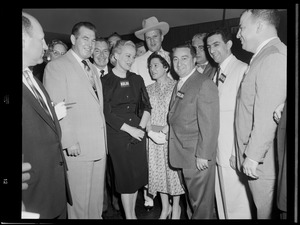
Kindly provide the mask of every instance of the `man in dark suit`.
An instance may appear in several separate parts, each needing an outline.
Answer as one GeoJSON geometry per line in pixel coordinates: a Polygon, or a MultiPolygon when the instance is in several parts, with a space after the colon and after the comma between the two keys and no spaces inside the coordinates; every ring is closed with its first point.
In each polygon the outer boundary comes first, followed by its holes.
{"type": "Polygon", "coordinates": [[[205,43],[206,41],[206,37],[207,33],[197,33],[199,34],[195,34],[192,39],[192,45],[195,47],[196,51],[196,63],[197,71],[202,75],[204,75],[210,78],[212,80],[216,71],[216,64],[212,61],[213,62],[209,62],[209,57],[210,57],[205,43]]]}
{"type": "Polygon", "coordinates": [[[22,147],[23,161],[31,164],[30,177],[27,183],[29,187],[22,191],[22,202],[28,212],[38,213],[40,219],[67,219],[67,202],[72,203],[66,172],[67,168],[64,156],[62,152],[61,137],[61,130],[58,119],[51,101],[49,95],[40,81],[34,77],[28,67],[41,63],[44,51],[48,49],[44,39],[44,35],[42,27],[36,19],[23,11],[22,15],[23,71],[23,90],[22,113],[22,147]]]}
{"type": "Polygon", "coordinates": [[[98,75],[100,78],[103,77],[110,72],[111,72],[112,69],[110,65],[109,64],[109,55],[110,57],[109,43],[105,38],[97,37],[96,40],[95,44],[95,48],[92,55],[93,63],[97,69],[98,75]]]}
{"type": "Polygon", "coordinates": [[[182,168],[183,176],[189,197],[191,212],[188,218],[195,219],[213,219],[214,204],[215,174],[217,145],[219,129],[219,99],[217,86],[206,76],[201,76],[195,67],[196,55],[195,48],[187,44],[173,48],[173,63],[175,72],[179,75],[180,79],[174,89],[170,104],[168,119],[170,130],[169,136],[170,162],[171,166],[178,168],[182,168]]]}

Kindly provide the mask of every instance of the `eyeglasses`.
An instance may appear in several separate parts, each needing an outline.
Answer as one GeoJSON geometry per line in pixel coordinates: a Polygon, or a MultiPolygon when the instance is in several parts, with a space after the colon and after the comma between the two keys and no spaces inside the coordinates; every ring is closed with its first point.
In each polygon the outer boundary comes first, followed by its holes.
{"type": "Polygon", "coordinates": [[[51,50],[52,53],[56,56],[64,55],[66,52],[60,52],[56,50],[51,50]]]}

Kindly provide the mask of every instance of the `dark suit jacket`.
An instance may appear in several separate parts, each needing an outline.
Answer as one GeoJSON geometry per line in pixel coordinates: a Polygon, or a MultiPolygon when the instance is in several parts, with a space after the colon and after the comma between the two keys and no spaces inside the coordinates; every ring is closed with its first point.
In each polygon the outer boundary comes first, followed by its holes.
{"type": "Polygon", "coordinates": [[[173,92],[170,104],[170,109],[168,117],[170,128],[169,147],[170,151],[169,155],[171,165],[176,168],[192,169],[196,169],[196,157],[209,160],[209,163],[215,163],[217,144],[219,129],[219,99],[217,86],[207,76],[203,76],[196,70],[186,81],[183,85],[180,91],[183,94],[178,94],[176,85],[173,92]]]}
{"type": "Polygon", "coordinates": [[[39,103],[27,87],[23,84],[22,120],[22,154],[24,154],[24,162],[29,162],[33,168],[30,171],[30,179],[28,183],[29,186],[27,190],[22,191],[22,200],[26,208],[26,211],[39,213],[41,219],[49,219],[54,218],[62,214],[63,211],[66,210],[67,202],[72,203],[66,171],[67,167],[62,151],[61,140],[61,130],[55,112],[48,94],[39,80],[35,78],[46,98],[52,114],[54,118],[54,122],[46,113],[39,103]]]}
{"type": "Polygon", "coordinates": [[[287,104],[285,101],[285,105],[278,125],[277,132],[277,150],[278,170],[278,174],[277,179],[278,177],[277,186],[277,207],[282,211],[283,211],[287,212],[287,179],[286,174],[287,176],[286,164],[287,160],[286,155],[286,146],[287,148],[286,141],[286,122],[287,118],[286,115],[287,111],[286,106],[287,108],[287,104]]]}
{"type": "Polygon", "coordinates": [[[213,79],[213,78],[217,69],[218,68],[214,67],[209,63],[208,63],[205,68],[202,74],[203,75],[204,75],[211,79],[212,81],[213,79]]]}

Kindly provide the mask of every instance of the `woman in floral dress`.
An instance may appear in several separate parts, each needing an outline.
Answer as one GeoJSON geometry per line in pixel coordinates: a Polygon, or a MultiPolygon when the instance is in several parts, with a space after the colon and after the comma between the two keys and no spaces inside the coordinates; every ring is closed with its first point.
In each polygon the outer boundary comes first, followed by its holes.
{"type": "Polygon", "coordinates": [[[158,191],[160,194],[162,205],[162,211],[159,219],[164,219],[172,217],[172,219],[180,219],[181,209],[179,204],[180,200],[180,195],[184,194],[185,192],[178,176],[178,171],[170,167],[168,155],[168,143],[165,135],[168,130],[167,119],[169,104],[173,89],[176,83],[176,81],[169,78],[166,74],[170,71],[170,66],[166,60],[155,52],[148,59],[148,67],[152,77],[156,82],[148,86],[147,89],[150,101],[152,107],[150,120],[147,126],[147,129],[149,137],[148,149],[149,153],[149,193],[155,197],[158,191]],[[164,135],[164,143],[158,144],[153,136],[149,132],[156,135],[164,135]],[[172,197],[173,206],[171,206],[169,202],[169,197],[172,197]]]}

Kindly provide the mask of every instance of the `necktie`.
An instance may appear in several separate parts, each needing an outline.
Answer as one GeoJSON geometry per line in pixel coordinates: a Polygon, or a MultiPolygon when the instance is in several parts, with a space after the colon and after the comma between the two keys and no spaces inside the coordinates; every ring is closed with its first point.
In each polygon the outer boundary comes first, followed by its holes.
{"type": "Polygon", "coordinates": [[[40,104],[41,106],[49,117],[52,119],[52,117],[44,100],[40,93],[34,85],[28,73],[28,71],[24,71],[23,74],[27,81],[27,82],[32,90],[36,98],[40,104]]]}
{"type": "Polygon", "coordinates": [[[216,78],[215,82],[218,87],[219,78],[220,70],[220,66],[219,66],[216,73],[216,78]]]}
{"type": "Polygon", "coordinates": [[[96,89],[95,81],[93,75],[93,74],[88,64],[85,60],[82,60],[83,65],[84,63],[84,68],[86,72],[86,73],[88,76],[90,82],[97,96],[98,97],[96,89]]]}
{"type": "Polygon", "coordinates": [[[101,73],[100,77],[103,77],[104,75],[104,70],[101,70],[100,73],[101,73]]]}

